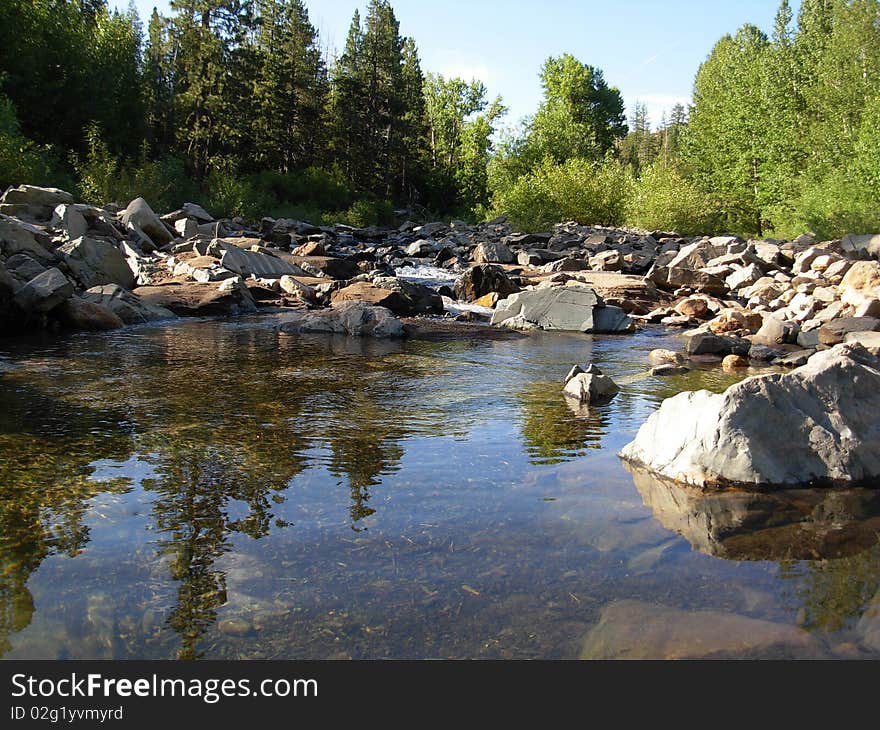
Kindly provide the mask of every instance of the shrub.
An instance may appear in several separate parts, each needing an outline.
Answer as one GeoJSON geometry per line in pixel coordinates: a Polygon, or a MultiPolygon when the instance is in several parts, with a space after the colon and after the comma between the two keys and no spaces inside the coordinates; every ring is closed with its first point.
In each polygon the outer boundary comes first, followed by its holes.
{"type": "Polygon", "coordinates": [[[627,220],[633,226],[645,229],[672,230],[685,235],[691,235],[713,231],[717,222],[710,199],[685,177],[677,167],[657,161],[644,168],[634,187],[633,195],[630,202],[627,220]]]}
{"type": "Polygon", "coordinates": [[[260,218],[275,206],[276,202],[270,193],[259,189],[252,178],[238,175],[230,162],[220,161],[209,174],[206,182],[207,188],[207,204],[213,214],[220,217],[240,217],[252,221],[260,218]]]}
{"type": "Polygon", "coordinates": [[[155,210],[168,210],[179,207],[185,202],[198,200],[198,188],[186,173],[183,162],[179,158],[169,157],[151,160],[149,146],[144,142],[137,161],[125,161],[112,154],[96,124],[86,129],[87,154],[84,160],[73,156],[72,161],[78,177],[78,189],[82,200],[97,205],[113,202],[124,205],[136,197],[143,197],[155,210]]]}
{"type": "Polygon", "coordinates": [[[329,225],[340,223],[356,227],[365,227],[373,225],[387,225],[394,221],[394,213],[392,204],[387,201],[363,198],[356,201],[346,210],[338,213],[326,213],[323,217],[323,223],[329,225]]]}
{"type": "Polygon", "coordinates": [[[59,169],[60,165],[50,148],[41,147],[22,135],[14,106],[10,100],[0,94],[0,191],[12,185],[26,184],[47,185],[65,185],[69,182],[59,169]]]}
{"type": "Polygon", "coordinates": [[[512,224],[525,231],[545,230],[557,222],[572,220],[585,224],[620,225],[624,222],[628,202],[632,192],[633,180],[630,171],[615,160],[609,158],[602,162],[595,162],[581,158],[572,158],[560,165],[547,158],[534,170],[518,178],[509,190],[497,192],[493,202],[494,214],[507,214],[512,224]]]}

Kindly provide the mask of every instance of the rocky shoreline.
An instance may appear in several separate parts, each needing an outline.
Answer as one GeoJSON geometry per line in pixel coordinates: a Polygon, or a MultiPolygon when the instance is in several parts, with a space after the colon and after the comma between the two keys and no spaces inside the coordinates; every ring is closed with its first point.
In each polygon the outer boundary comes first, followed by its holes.
{"type": "MultiPolygon", "coordinates": [[[[739,452],[727,454],[734,469],[717,468],[722,421],[734,411],[743,422],[752,423],[762,398],[727,394],[727,407],[698,393],[678,396],[704,399],[675,409],[668,399],[624,455],[666,477],[700,486],[784,484],[873,479],[880,473],[872,457],[849,469],[853,438],[872,440],[876,418],[856,418],[863,432],[853,437],[846,418],[837,418],[839,428],[817,427],[823,409],[838,417],[850,375],[862,383],[876,379],[880,345],[880,235],[853,235],[823,243],[806,234],[791,241],[746,241],[734,236],[687,238],[672,233],[609,229],[562,222],[544,235],[516,233],[503,218],[480,224],[406,221],[396,228],[317,227],[299,220],[264,218],[254,227],[239,219],[217,219],[192,202],[161,217],[140,197],[124,207],[77,204],[66,191],[25,185],[7,190],[0,199],[0,335],[11,335],[37,329],[100,330],[186,316],[226,316],[263,311],[287,311],[282,332],[389,338],[500,337],[539,329],[625,335],[646,323],[682,328],[682,351],[656,350],[645,355],[651,376],[662,377],[686,371],[692,363],[719,363],[726,369],[769,366],[798,369],[769,388],[805,391],[802,375],[817,382],[834,370],[839,382],[812,387],[813,402],[790,405],[793,412],[818,410],[799,427],[804,433],[804,460],[823,452],[826,469],[756,465],[761,448],[748,447],[753,462],[745,464],[739,452]],[[692,414],[702,419],[686,442],[657,446],[671,433],[682,432],[692,414]],[[703,457],[687,451],[699,442],[706,448],[703,457]]],[[[588,368],[566,380],[568,394],[583,402],[604,397],[596,387],[603,375],[588,368]]],[[[728,444],[761,442],[760,428],[744,437],[737,425],[728,444]]],[[[764,394],[764,421],[768,422],[782,395],[764,394]]],[[[856,399],[846,407],[864,410],[864,398],[856,399]]]]}

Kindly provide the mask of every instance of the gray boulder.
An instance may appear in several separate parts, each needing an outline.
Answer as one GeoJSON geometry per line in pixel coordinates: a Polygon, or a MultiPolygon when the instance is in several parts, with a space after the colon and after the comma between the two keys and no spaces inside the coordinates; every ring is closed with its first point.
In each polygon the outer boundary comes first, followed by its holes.
{"type": "Polygon", "coordinates": [[[514,262],[515,258],[512,252],[505,244],[498,242],[481,242],[475,248],[473,254],[473,260],[477,263],[494,263],[509,264],[514,262]]]}
{"type": "Polygon", "coordinates": [[[284,275],[303,276],[305,271],[295,265],[279,258],[262,253],[243,249],[219,239],[215,239],[207,248],[209,254],[220,258],[222,267],[245,278],[252,276],[260,278],[277,279],[284,275]]]}
{"type": "Polygon", "coordinates": [[[71,193],[55,188],[51,188],[28,185],[22,185],[17,187],[7,189],[0,199],[3,203],[29,205],[54,208],[60,204],[71,204],[75,201],[71,193]]]}
{"type": "Polygon", "coordinates": [[[859,483],[880,477],[880,418],[880,361],[858,344],[843,344],[812,356],[805,365],[785,374],[772,374],[750,378],[734,385],[719,395],[708,391],[684,392],[665,400],[619,456],[669,479],[699,486],[777,487],[859,483]]]}
{"type": "Polygon", "coordinates": [[[406,336],[402,322],[389,310],[383,307],[370,305],[360,301],[347,301],[335,304],[329,309],[312,312],[282,325],[281,330],[287,333],[316,333],[337,334],[360,337],[399,338],[406,336]]]}
{"type": "Polygon", "coordinates": [[[25,311],[48,312],[68,299],[74,293],[74,285],[58,268],[50,268],[35,277],[15,293],[15,302],[19,309],[25,311]]]}
{"type": "Polygon", "coordinates": [[[103,305],[108,308],[126,324],[139,324],[154,321],[177,318],[175,314],[167,308],[145,302],[137,295],[115,284],[109,284],[91,288],[81,295],[84,300],[103,305]]]}
{"type": "Polygon", "coordinates": [[[45,234],[38,234],[35,227],[7,216],[1,216],[0,221],[0,252],[8,257],[18,253],[26,253],[32,258],[43,263],[53,262],[54,257],[46,248],[44,244],[48,244],[49,240],[45,234]]]}
{"type": "Polygon", "coordinates": [[[819,343],[826,345],[834,345],[843,342],[848,334],[859,332],[875,332],[880,331],[880,320],[872,317],[845,317],[836,319],[823,325],[818,332],[819,343]]]}
{"type": "Polygon", "coordinates": [[[74,276],[85,290],[100,285],[114,283],[127,289],[133,288],[136,281],[134,274],[122,252],[114,245],[106,241],[83,236],[59,247],[58,252],[74,276]]]}
{"type": "Polygon", "coordinates": [[[578,366],[574,366],[565,379],[564,388],[564,394],[568,397],[575,399],[579,404],[599,403],[606,402],[614,398],[620,390],[616,383],[596,366],[590,363],[584,371],[578,366]]]}
{"type": "Polygon", "coordinates": [[[539,329],[604,333],[625,332],[632,328],[632,321],[621,311],[615,313],[616,307],[604,307],[593,289],[585,286],[565,286],[522,291],[514,294],[498,303],[491,319],[492,325],[523,329],[535,328],[539,329]],[[603,308],[613,312],[598,314],[603,308]]]}
{"type": "Polygon", "coordinates": [[[4,333],[19,327],[19,311],[14,299],[15,291],[17,288],[16,282],[8,272],[2,260],[0,260],[0,333],[4,333]]]}
{"type": "Polygon", "coordinates": [[[702,355],[714,355],[723,357],[731,354],[735,355],[746,356],[752,344],[748,341],[740,338],[722,336],[703,331],[698,331],[687,335],[685,350],[689,356],[702,355]]]}
{"type": "Polygon", "coordinates": [[[72,240],[80,237],[86,235],[88,228],[88,223],[83,214],[79,211],[75,205],[62,204],[55,207],[51,224],[56,227],[62,228],[66,234],[68,239],[72,240]]]}
{"type": "Polygon", "coordinates": [[[129,203],[122,215],[122,222],[127,227],[133,227],[147,235],[156,246],[161,246],[170,242],[173,238],[172,234],[143,198],[137,198],[129,203]]]}
{"type": "Polygon", "coordinates": [[[7,269],[14,277],[23,283],[25,283],[46,270],[46,266],[36,260],[26,253],[18,253],[9,257],[6,262],[7,269]]]}

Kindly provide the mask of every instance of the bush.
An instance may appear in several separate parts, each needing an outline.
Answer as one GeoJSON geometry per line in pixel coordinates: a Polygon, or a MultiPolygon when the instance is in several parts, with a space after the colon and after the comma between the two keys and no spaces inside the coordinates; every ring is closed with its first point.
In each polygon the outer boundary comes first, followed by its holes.
{"type": "Polygon", "coordinates": [[[625,219],[628,202],[632,193],[633,181],[630,171],[611,158],[599,163],[581,158],[573,158],[560,165],[546,158],[535,170],[518,178],[510,189],[497,192],[493,200],[494,214],[507,214],[512,225],[524,231],[546,230],[556,223],[571,220],[584,224],[621,225],[625,219]]]}
{"type": "Polygon", "coordinates": [[[252,178],[239,176],[230,162],[219,162],[209,174],[206,182],[207,188],[207,202],[209,210],[217,217],[239,217],[253,221],[265,215],[275,206],[276,202],[270,193],[259,189],[252,178]]]}
{"type": "Polygon", "coordinates": [[[340,223],[356,227],[361,227],[385,225],[392,223],[394,219],[393,205],[389,202],[369,199],[359,199],[353,203],[351,207],[340,213],[324,213],[323,220],[324,225],[331,225],[335,223],[340,223]]]}
{"type": "Polygon", "coordinates": [[[185,202],[198,200],[198,188],[186,173],[183,162],[177,158],[169,157],[151,160],[147,143],[142,146],[138,161],[125,161],[113,155],[103,139],[99,128],[94,125],[86,129],[87,154],[84,160],[73,156],[72,161],[79,180],[78,187],[81,199],[89,203],[100,205],[113,202],[123,205],[138,197],[142,197],[155,209],[161,211],[177,208],[185,202]]]}
{"type": "Polygon", "coordinates": [[[657,161],[645,168],[636,183],[630,203],[627,218],[628,224],[645,229],[671,230],[686,235],[691,235],[714,231],[716,222],[711,200],[703,193],[674,166],[657,161]]]}
{"type": "Polygon", "coordinates": [[[41,147],[21,134],[19,122],[12,102],[4,96],[0,95],[0,190],[18,184],[52,185],[68,185],[67,176],[60,172],[60,166],[51,149],[41,147]]]}
{"type": "Polygon", "coordinates": [[[355,199],[338,170],[325,170],[314,167],[286,174],[269,171],[262,172],[252,176],[251,181],[256,190],[275,201],[275,206],[282,207],[301,206],[307,208],[325,210],[344,210],[351,206],[355,199]]]}

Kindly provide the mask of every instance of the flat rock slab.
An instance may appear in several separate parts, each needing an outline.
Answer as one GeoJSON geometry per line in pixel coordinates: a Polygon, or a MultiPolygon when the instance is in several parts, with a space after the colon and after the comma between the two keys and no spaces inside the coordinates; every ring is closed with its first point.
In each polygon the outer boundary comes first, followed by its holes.
{"type": "Polygon", "coordinates": [[[606,659],[669,660],[717,658],[823,658],[826,654],[821,643],[800,627],[751,618],[732,613],[712,610],[686,611],[671,607],[632,600],[613,602],[603,609],[599,622],[586,637],[580,659],[606,659]]]}
{"type": "Polygon", "coordinates": [[[139,287],[133,291],[145,304],[164,308],[179,316],[226,316],[256,311],[253,299],[238,288],[222,292],[216,283],[205,284],[192,282],[182,283],[170,282],[157,286],[149,286],[139,287]]]}

